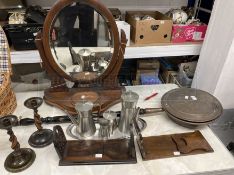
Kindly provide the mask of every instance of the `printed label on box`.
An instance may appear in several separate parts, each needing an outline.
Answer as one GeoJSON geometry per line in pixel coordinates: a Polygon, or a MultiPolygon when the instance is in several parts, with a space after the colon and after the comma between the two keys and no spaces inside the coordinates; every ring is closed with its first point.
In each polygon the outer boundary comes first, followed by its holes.
{"type": "Polygon", "coordinates": [[[184,34],[187,40],[188,39],[192,39],[193,37],[193,35],[196,29],[195,27],[193,27],[185,29],[184,34]]]}
{"type": "Polygon", "coordinates": [[[193,36],[193,40],[202,40],[202,32],[194,32],[193,36]]]}

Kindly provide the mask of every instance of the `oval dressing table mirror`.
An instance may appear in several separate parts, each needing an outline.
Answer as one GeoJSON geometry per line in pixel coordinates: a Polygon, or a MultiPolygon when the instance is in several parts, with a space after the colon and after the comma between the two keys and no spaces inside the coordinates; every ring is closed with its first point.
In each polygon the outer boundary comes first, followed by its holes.
{"type": "Polygon", "coordinates": [[[51,105],[58,107],[71,113],[75,113],[75,103],[83,99],[91,101],[95,104],[93,111],[98,111],[102,112],[111,106],[119,102],[122,90],[122,87],[119,86],[117,76],[121,66],[123,59],[127,40],[124,32],[122,30],[120,38],[115,21],[110,11],[102,4],[98,1],[94,0],[60,0],[52,7],[47,16],[43,27],[43,31],[37,35],[36,44],[43,62],[42,64],[48,73],[51,79],[51,87],[45,91],[44,98],[45,102],[51,105]]]}

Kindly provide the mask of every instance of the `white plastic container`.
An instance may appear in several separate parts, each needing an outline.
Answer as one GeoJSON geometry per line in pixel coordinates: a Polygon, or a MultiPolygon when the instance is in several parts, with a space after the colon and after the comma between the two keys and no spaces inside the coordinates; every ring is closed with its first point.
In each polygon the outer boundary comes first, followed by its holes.
{"type": "Polygon", "coordinates": [[[116,21],[116,22],[118,29],[120,37],[121,37],[121,29],[124,30],[124,31],[126,35],[126,37],[128,41],[127,40],[127,45],[125,46],[130,46],[130,26],[127,22],[123,21],[116,21]]]}
{"type": "Polygon", "coordinates": [[[177,79],[181,86],[186,87],[191,87],[191,86],[193,79],[194,74],[196,69],[197,63],[197,61],[193,61],[195,62],[181,63],[179,66],[179,72],[177,78],[177,79]]]}

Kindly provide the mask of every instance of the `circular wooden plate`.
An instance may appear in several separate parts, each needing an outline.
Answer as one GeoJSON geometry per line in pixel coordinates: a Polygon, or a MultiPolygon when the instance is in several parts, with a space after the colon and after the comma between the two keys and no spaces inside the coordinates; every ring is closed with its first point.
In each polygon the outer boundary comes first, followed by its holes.
{"type": "Polygon", "coordinates": [[[78,101],[85,100],[90,101],[94,103],[97,102],[98,98],[99,100],[99,94],[95,92],[78,92],[74,94],[71,98],[71,102],[74,106],[78,101]]]}

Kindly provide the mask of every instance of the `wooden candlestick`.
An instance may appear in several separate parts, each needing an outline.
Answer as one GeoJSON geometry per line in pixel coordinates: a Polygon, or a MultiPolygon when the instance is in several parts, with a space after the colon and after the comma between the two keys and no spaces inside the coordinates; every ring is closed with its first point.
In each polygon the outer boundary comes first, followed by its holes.
{"type": "Polygon", "coordinates": [[[35,126],[37,127],[37,131],[34,132],[30,137],[28,141],[29,145],[36,148],[41,148],[47,146],[51,144],[53,140],[53,134],[52,130],[48,129],[43,129],[42,124],[41,118],[39,114],[38,113],[38,107],[40,107],[43,102],[43,99],[39,97],[33,97],[28,99],[24,102],[24,104],[25,106],[30,109],[33,109],[34,113],[34,118],[35,126]]]}
{"type": "Polygon", "coordinates": [[[10,137],[9,141],[12,143],[11,147],[14,151],[8,155],[5,161],[4,166],[7,171],[15,173],[20,172],[26,169],[31,166],[34,161],[36,156],[35,152],[31,149],[27,148],[20,148],[20,145],[12,129],[12,125],[11,120],[12,122],[12,117],[16,117],[15,116],[9,115],[10,116],[6,116],[0,119],[0,129],[6,129],[7,131],[7,133],[10,137]]]}

